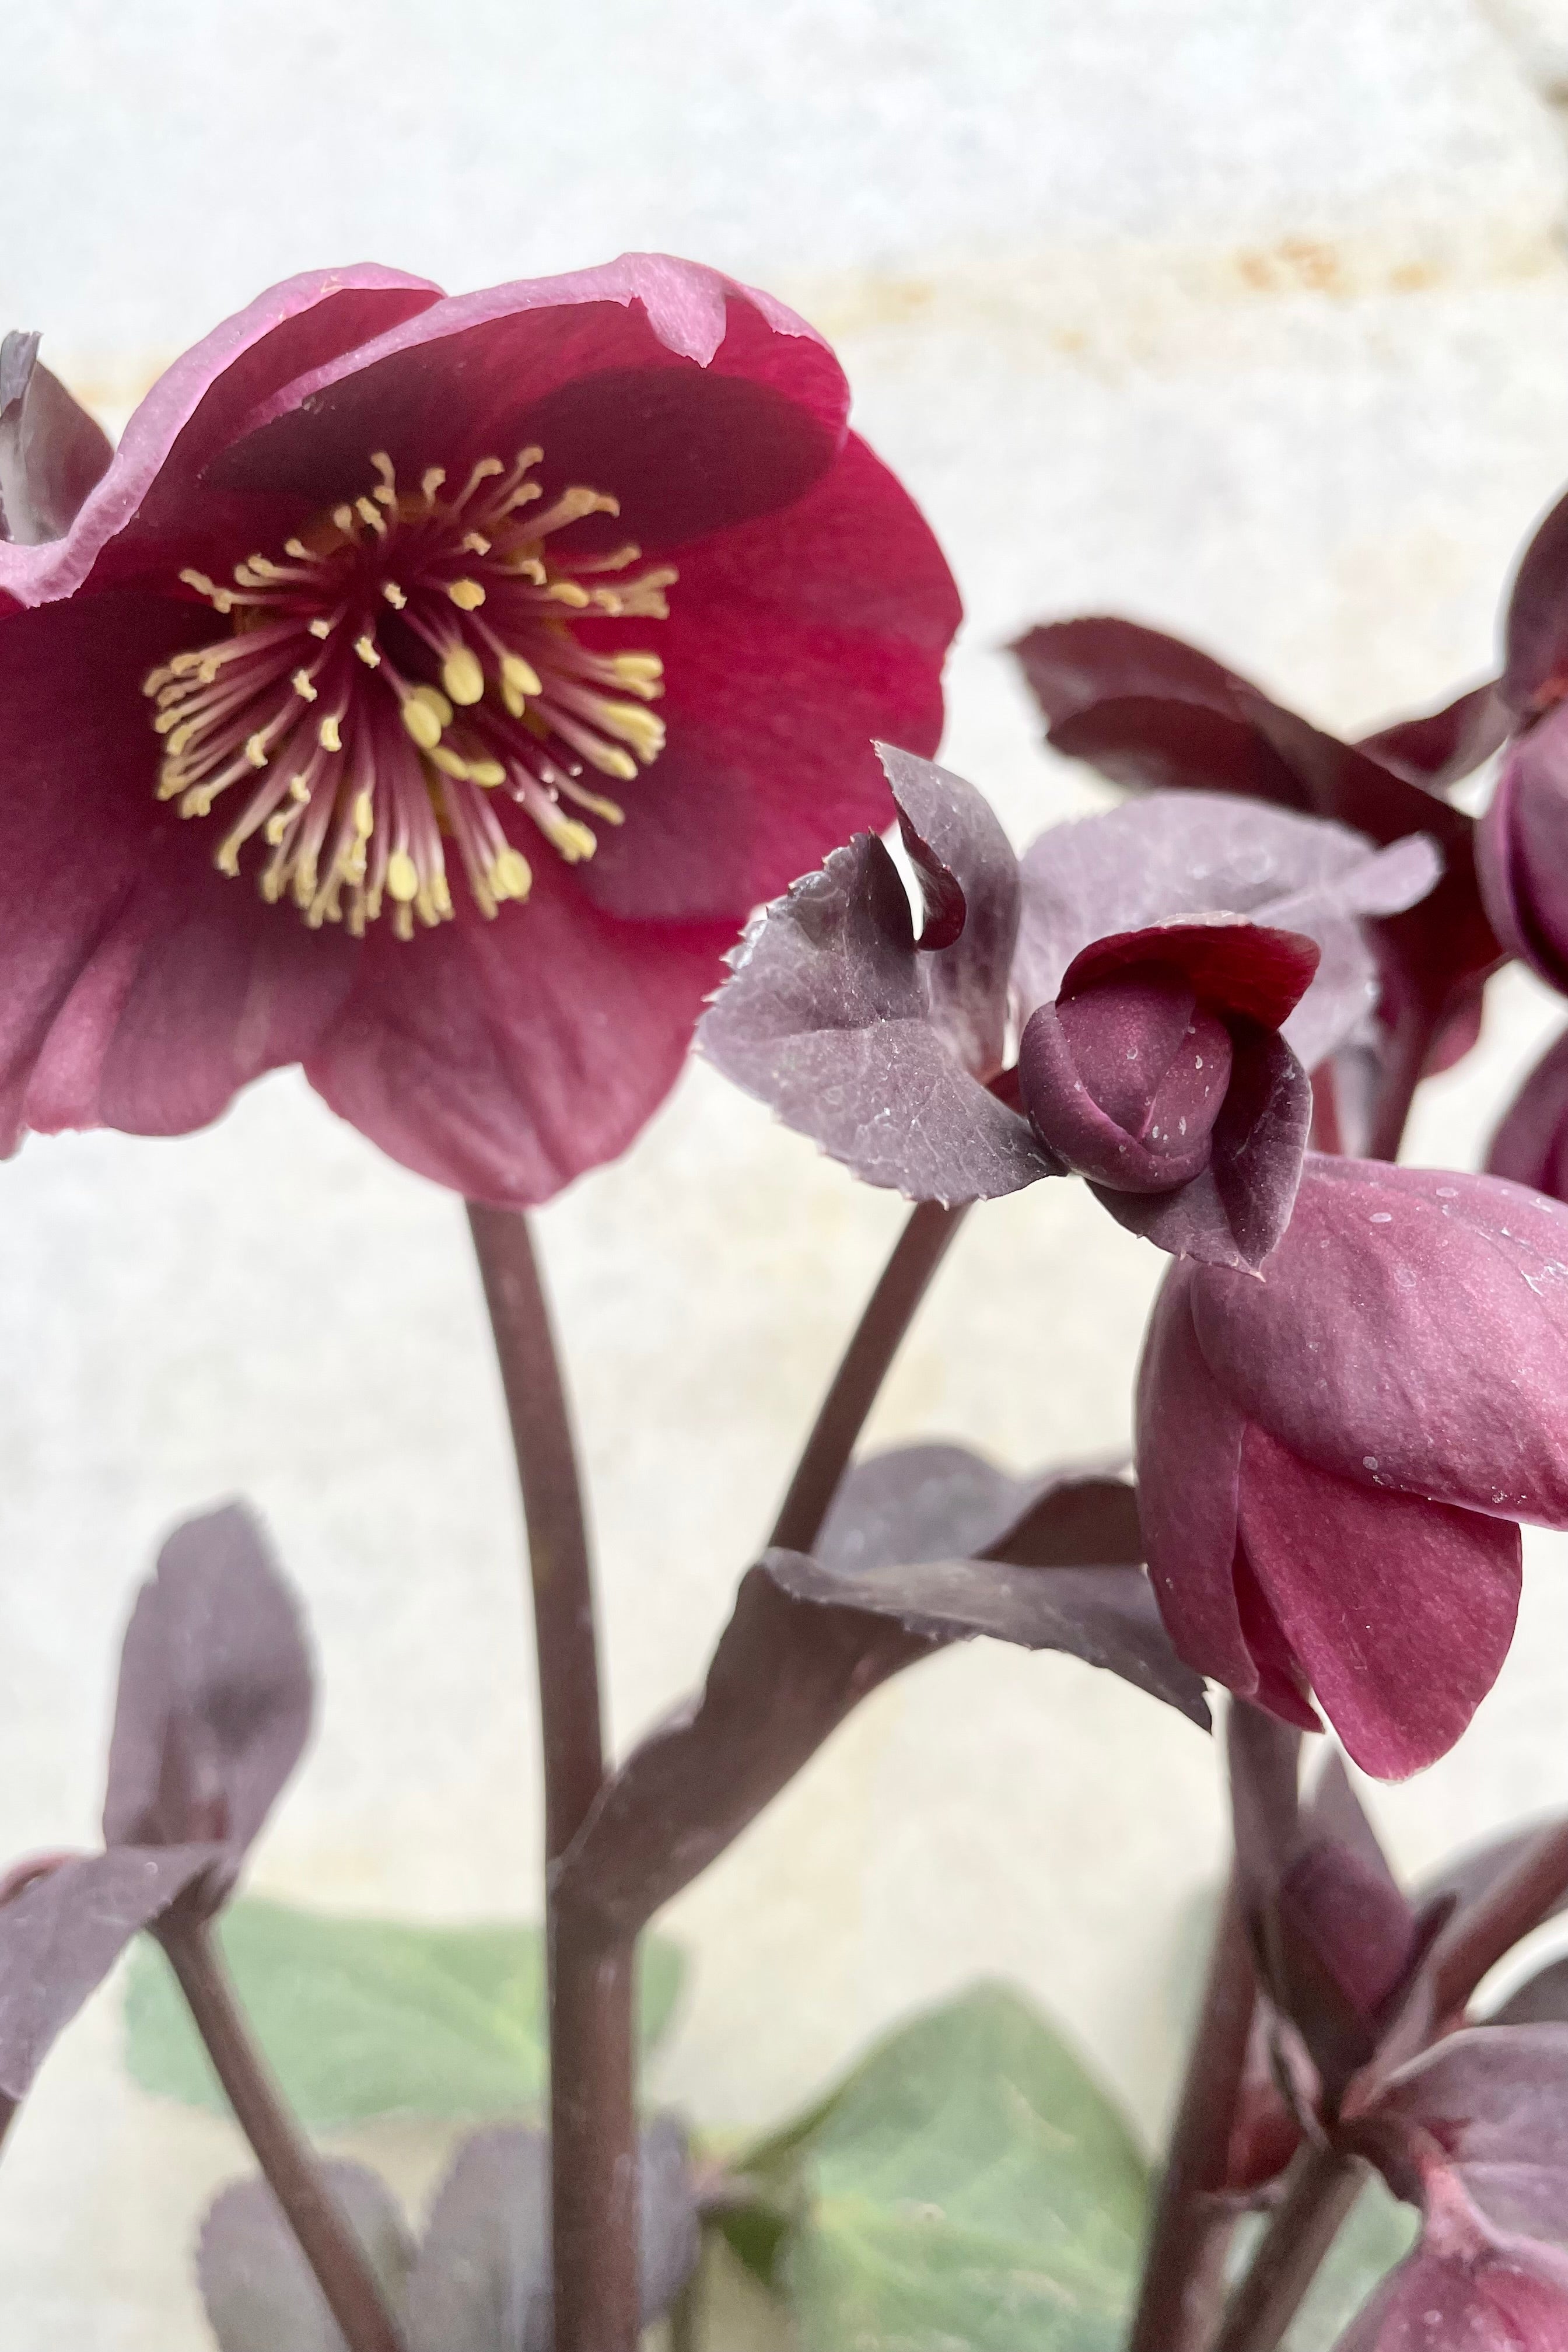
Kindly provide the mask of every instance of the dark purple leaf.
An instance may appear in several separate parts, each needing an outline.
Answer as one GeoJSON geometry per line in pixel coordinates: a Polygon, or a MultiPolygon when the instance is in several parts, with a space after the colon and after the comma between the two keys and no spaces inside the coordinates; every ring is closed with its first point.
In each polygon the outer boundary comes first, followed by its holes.
{"type": "MultiPolygon", "coordinates": [[[[462,2144],[438,2193],[408,2287],[410,2352],[552,2352],[549,2145],[542,2133],[510,2125],[480,2131],[462,2144]]],[[[662,2315],[696,2265],[700,2230],[684,2133],[672,2117],[658,2117],[642,2134],[639,2228],[644,2326],[662,2315]]]]}
{"type": "Polygon", "coordinates": [[[132,1938],[161,1916],[199,1876],[223,1859],[221,1847],[206,1843],[147,1848],[123,1845],[107,1853],[65,1862],[29,1883],[0,1908],[0,2095],[14,2101],[23,2097],[54,2041],[109,1972],[132,1938]]]}
{"type": "Polygon", "coordinates": [[[1358,919],[1410,904],[1432,887],[1438,868],[1430,843],[1413,838],[1380,854],[1344,826],[1211,793],[1187,795],[1163,794],[1053,828],[1035,841],[1022,860],[1023,909],[1013,979],[1020,1019],[1055,999],[1074,960],[1096,940],[1187,916],[1226,913],[1309,936],[1321,950],[1318,973],[1282,1027],[1285,1037],[1309,1069],[1343,1042],[1371,1013],[1377,995],[1377,967],[1358,919]]]}
{"type": "Polygon", "coordinates": [[[869,1611],[894,1621],[910,1634],[943,1643],[984,1635],[1027,1649],[1060,1651],[1109,1671],[1176,1708],[1206,1730],[1210,1721],[1201,1679],[1175,1657],[1141,1567],[1033,1568],[994,1559],[949,1559],[839,1571],[804,1555],[773,1550],[763,1564],[783,1589],[800,1601],[834,1608],[869,1611]]]}
{"type": "Polygon", "coordinates": [[[868,1182],[949,1203],[1003,1195],[1059,1171],[1040,1149],[1026,1122],[961,1066],[933,1015],[926,974],[937,957],[918,952],[908,898],[893,861],[879,840],[862,835],[764,911],[737,951],[732,972],[700,1025],[700,1048],[715,1066],[868,1182]]]}
{"type": "Polygon", "coordinates": [[[1129,1483],[1097,1465],[1015,1477],[966,1448],[944,1444],[920,1444],[873,1454],[854,1463],[839,1486],[816,1546],[816,1558],[834,1571],[850,1572],[895,1564],[969,1558],[987,1553],[1027,1566],[1139,1565],[1143,1558],[1134,1491],[1129,1483]]]}
{"type": "Polygon", "coordinates": [[[857,1705],[881,1682],[939,1645],[887,1620],[859,1611],[819,1607],[792,1599],[761,1566],[744,1576],[701,1690],[643,1738],[605,1787],[558,1870],[562,1895],[622,1934],[634,1932],[723,1852],[792,1779],[857,1705]]]}
{"type": "Polygon", "coordinates": [[[560,1869],[559,1890],[619,1932],[634,1931],[729,1846],[873,1687],[950,1641],[984,1633],[1093,1657],[1206,1725],[1201,1682],[1174,1660],[1141,1572],[1142,1543],[1131,1487],[1098,1471],[1015,1480],[959,1448],[926,1445],[874,1457],[850,1470],[825,1528],[819,1559],[774,1552],[744,1577],[701,1691],[647,1735],[608,1784],[560,1869]],[[1071,1590],[1048,1575],[1055,1569],[1089,1570],[1071,1590]],[[962,1540],[987,1555],[955,1563],[951,1552],[962,1540]],[[923,1580],[921,1605],[904,1608],[906,1587],[923,1580]]]}
{"type": "MultiPolygon", "coordinates": [[[[345,2341],[268,2185],[258,2179],[231,2185],[217,2197],[204,2221],[195,2260],[198,2285],[220,2352],[345,2352],[345,2341]]],[[[414,2250],[401,2211],[384,2182],[365,2166],[343,2160],[322,2160],[319,2168],[327,2189],[363,2245],[393,2310],[401,2312],[414,2250]]]]}
{"type": "Polygon", "coordinates": [[[1019,922],[1020,891],[1017,862],[1005,831],[983,796],[965,781],[904,751],[877,747],[898,809],[901,836],[920,878],[927,916],[918,946],[930,959],[923,969],[932,1019],[963,1067],[984,1083],[994,1077],[1003,1066],[1009,980],[1019,922]]]}
{"type": "Polygon", "coordinates": [[[225,1840],[237,1859],[254,1839],[302,1750],[311,1721],[312,1675],[295,1601],[271,1560],[258,1522],[244,1506],[234,1505],[189,1521],[175,1530],[162,1549],[155,1576],[142,1590],[124,1641],[104,1815],[108,1843],[177,1843],[196,1837],[225,1840]]]}
{"type": "Polygon", "coordinates": [[[1472,772],[1502,746],[1511,720],[1498,681],[1489,681],[1452,699],[1433,712],[1395,721],[1360,740],[1356,747],[1410,782],[1439,793],[1472,772]]]}
{"type": "Polygon", "coordinates": [[[31,545],[64,536],[81,504],[108,467],[112,452],[106,436],[51,373],[37,363],[38,334],[13,331],[0,340],[0,541],[31,545]]]}
{"type": "Polygon", "coordinates": [[[1552,507],[1536,529],[1521,558],[1510,594],[1504,631],[1505,660],[1500,691],[1512,711],[1526,718],[1542,711],[1568,694],[1568,499],[1565,496],[1552,507]]]}
{"type": "Polygon", "coordinates": [[[1313,1840],[1331,1841],[1356,1857],[1365,1868],[1381,1877],[1389,1888],[1397,1891],[1398,1883],[1391,1870],[1373,1824],[1360,1801],[1343,1759],[1338,1751],[1331,1751],[1324,1759],[1300,1812],[1303,1832],[1313,1840]]]}

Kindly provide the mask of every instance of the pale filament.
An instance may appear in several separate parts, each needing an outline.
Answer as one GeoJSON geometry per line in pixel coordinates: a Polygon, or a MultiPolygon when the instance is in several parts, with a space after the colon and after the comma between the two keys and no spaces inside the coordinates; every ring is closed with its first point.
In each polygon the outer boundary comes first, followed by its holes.
{"type": "Polygon", "coordinates": [[[274,559],[257,553],[234,567],[231,585],[188,569],[180,577],[233,623],[231,637],[175,655],[144,681],[164,751],[157,792],[184,816],[206,816],[226,794],[235,817],[214,853],[221,870],[237,876],[242,850],[259,845],[258,887],[270,902],[290,896],[311,926],[342,920],[357,936],[387,908],[400,939],[453,915],[447,854],[454,849],[474,904],[487,919],[530,894],[531,867],[500,821],[493,794],[510,801],[557,855],[573,864],[594,855],[598,824],[620,824],[625,812],[599,782],[629,783],[663,749],[662,661],[649,651],[600,652],[577,642],[573,618],[666,618],[673,569],[638,571],[636,545],[575,553],[551,542],[574,522],[619,511],[613,498],[573,485],[541,505],[540,449],[526,448],[509,467],[493,457],[478,461],[454,492],[442,467],[426,468],[415,491],[403,488],[385,453],[372,456],[373,488],[319,516],[274,559]]]}

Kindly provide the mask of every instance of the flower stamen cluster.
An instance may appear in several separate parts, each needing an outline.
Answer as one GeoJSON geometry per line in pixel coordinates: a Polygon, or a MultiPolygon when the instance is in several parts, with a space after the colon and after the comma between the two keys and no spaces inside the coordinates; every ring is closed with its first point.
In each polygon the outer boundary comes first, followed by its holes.
{"type": "Polygon", "coordinates": [[[619,825],[622,807],[584,782],[585,770],[626,783],[663,749],[664,723],[648,706],[663,694],[660,657],[639,649],[601,654],[579,643],[567,614],[598,619],[667,618],[670,566],[624,576],[641,553],[636,545],[565,552],[548,544],[556,532],[592,515],[618,513],[616,499],[580,485],[565,488],[539,511],[541,448],[527,446],[508,468],[493,456],[478,460],[455,497],[439,465],[426,469],[416,492],[403,490],[385,452],[373,454],[374,489],[315,518],[284,544],[285,562],[255,553],[234,568],[231,586],[188,568],[179,576],[232,625],[229,639],[177,653],[145,679],[165,749],[157,791],[186,817],[205,817],[225,793],[242,802],[215,856],[221,871],[237,877],[242,848],[258,833],[270,853],[258,882],[269,903],[290,895],[310,927],[342,920],[357,938],[388,902],[398,938],[453,916],[444,842],[455,843],[474,903],[486,919],[530,894],[532,870],[487,796],[504,793],[569,865],[593,856],[597,837],[583,814],[619,825]]]}

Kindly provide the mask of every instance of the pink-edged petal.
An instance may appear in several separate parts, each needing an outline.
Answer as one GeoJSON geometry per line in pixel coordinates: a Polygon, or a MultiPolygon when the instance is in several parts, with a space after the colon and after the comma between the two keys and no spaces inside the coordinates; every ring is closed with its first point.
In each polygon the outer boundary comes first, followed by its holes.
{"type": "Polygon", "coordinates": [[[0,946],[0,1149],[13,1149],[21,1129],[112,1125],[144,1133],[181,1132],[207,1122],[261,1069],[298,1057],[346,983],[345,941],[310,934],[285,910],[264,907],[252,887],[216,872],[211,826],[187,825],[154,797],[158,753],[141,686],[149,667],[205,632],[191,606],[126,592],[85,599],[0,620],[0,814],[7,846],[11,909],[0,946]]]}
{"type": "Polygon", "coordinates": [[[1500,1517],[1568,1526],[1568,1209],[1501,1179],[1308,1155],[1293,1216],[1260,1281],[1206,1267],[1193,1281],[1193,1313],[1205,1360],[1236,1407],[1307,1460],[1380,1492],[1396,1488],[1500,1517]]]}
{"type": "Polygon", "coordinates": [[[1469,1512],[1353,1483],[1305,1463],[1254,1424],[1243,1444],[1238,1521],[1247,1560],[1294,1654],[1350,1755],[1364,1770],[1383,1780],[1403,1779],[1445,1754],[1457,1742],[1500,1672],[1513,1635],[1521,1586],[1521,1541],[1517,1526],[1469,1512]]]}
{"type": "Polygon", "coordinates": [[[130,420],[110,467],[82,504],[66,538],[34,548],[0,546],[0,597],[27,606],[68,595],[84,582],[108,549],[114,551],[105,573],[118,579],[167,566],[171,583],[182,564],[193,562],[192,530],[204,544],[247,527],[256,502],[224,499],[198,483],[203,469],[257,404],[301,372],[382,333],[389,323],[437,300],[439,291],[426,281],[367,263],[340,269],[302,273],[272,288],[196,344],[159,379],[130,420]],[[133,524],[128,543],[115,545],[133,524]]]}
{"type": "Polygon", "coordinates": [[[1542,1191],[1560,1200],[1568,1199],[1568,1034],[1562,1034],[1531,1072],[1492,1139],[1487,1160],[1487,1172],[1542,1191]]]}
{"type": "Polygon", "coordinates": [[[1243,1634],[1232,1575],[1237,1537],[1237,1496],[1244,1423],[1208,1372],[1197,1345],[1191,1312],[1191,1271],[1180,1263],[1168,1275],[1156,1301],[1147,1334],[1138,1378],[1136,1448],[1140,1519],[1143,1528],[1151,1581],[1174,1646],[1185,1662],[1246,1697],[1258,1690],[1258,1672],[1243,1634]]]}
{"type": "Polygon", "coordinates": [[[626,790],[626,824],[602,838],[584,887],[605,909],[635,918],[737,921],[861,829],[883,829],[894,811],[873,738],[925,756],[935,751],[942,727],[941,665],[962,613],[956,588],[930,528],[893,475],[852,435],[828,477],[790,509],[718,535],[685,554],[657,645],[666,667],[668,743],[654,766],[626,790]]]}
{"type": "Polygon", "coordinates": [[[546,488],[580,479],[621,499],[615,533],[662,550],[794,500],[827,469],[844,439],[848,396],[841,368],[822,338],[782,305],[699,266],[659,255],[629,255],[605,267],[444,299],[368,345],[310,371],[258,404],[245,433],[213,472],[221,486],[304,494],[319,503],[339,496],[378,448],[413,475],[438,461],[451,473],[489,454],[510,458],[524,444],[541,444],[546,488]]]}
{"type": "Polygon", "coordinates": [[[487,925],[465,904],[455,920],[405,944],[380,929],[366,939],[353,992],[304,1063],[307,1076],[333,1109],[404,1165],[471,1197],[500,1205],[535,1205],[626,1148],[679,1075],[703,1001],[720,981],[733,929],[624,924],[598,913],[542,845],[531,844],[535,880],[531,898],[487,925]]]}

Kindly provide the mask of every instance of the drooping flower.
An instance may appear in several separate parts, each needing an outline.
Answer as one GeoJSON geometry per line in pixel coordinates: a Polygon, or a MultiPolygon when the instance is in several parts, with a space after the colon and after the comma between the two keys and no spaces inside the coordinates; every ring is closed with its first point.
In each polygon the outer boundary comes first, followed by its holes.
{"type": "Polygon", "coordinates": [[[1501,1180],[1310,1156],[1289,1226],[1259,1280],[1216,1266],[1178,1264],[1166,1277],[1145,1342],[1138,1401],[1138,1483],[1152,1577],[1176,1647],[1191,1664],[1290,1721],[1318,1728],[1310,1690],[1356,1761],[1378,1777],[1400,1778],[1447,1752],[1495,1679],[1512,1636],[1520,1587],[1520,1521],[1568,1526],[1568,1210],[1501,1180]]]}
{"type": "Polygon", "coordinates": [[[1477,887],[1473,820],[1446,798],[1447,788],[1481,763],[1503,740],[1508,713],[1494,686],[1477,688],[1429,715],[1395,722],[1354,743],[1341,740],[1280,705],[1247,679],[1181,639],[1116,617],[1089,616],[1034,628],[1013,647],[1047,720],[1048,742],[1060,752],[1092,763],[1116,782],[1142,790],[1175,788],[1244,795],[1337,820],[1385,845],[1415,832],[1431,833],[1443,850],[1444,877],[1428,897],[1377,924],[1383,1060],[1416,1057],[1415,1075],[1447,1067],[1476,1042],[1483,982],[1503,958],[1477,887]]]}
{"type": "Polygon", "coordinates": [[[296,1059],[331,1106],[407,1165],[490,1201],[534,1202],[624,1147],[669,1087],[724,950],[752,907],[889,805],[869,739],[883,730],[933,749],[941,720],[940,667],[959,612],[948,569],[909,497],[847,426],[847,387],[823,341],[780,305],[689,263],[636,255],[599,269],[460,297],[374,267],[291,279],[219,328],[153,387],[111,458],[73,403],[13,340],[0,405],[0,824],[14,883],[0,1019],[0,1141],[79,1125],[177,1133],[207,1121],[260,1071],[296,1059]]]}

